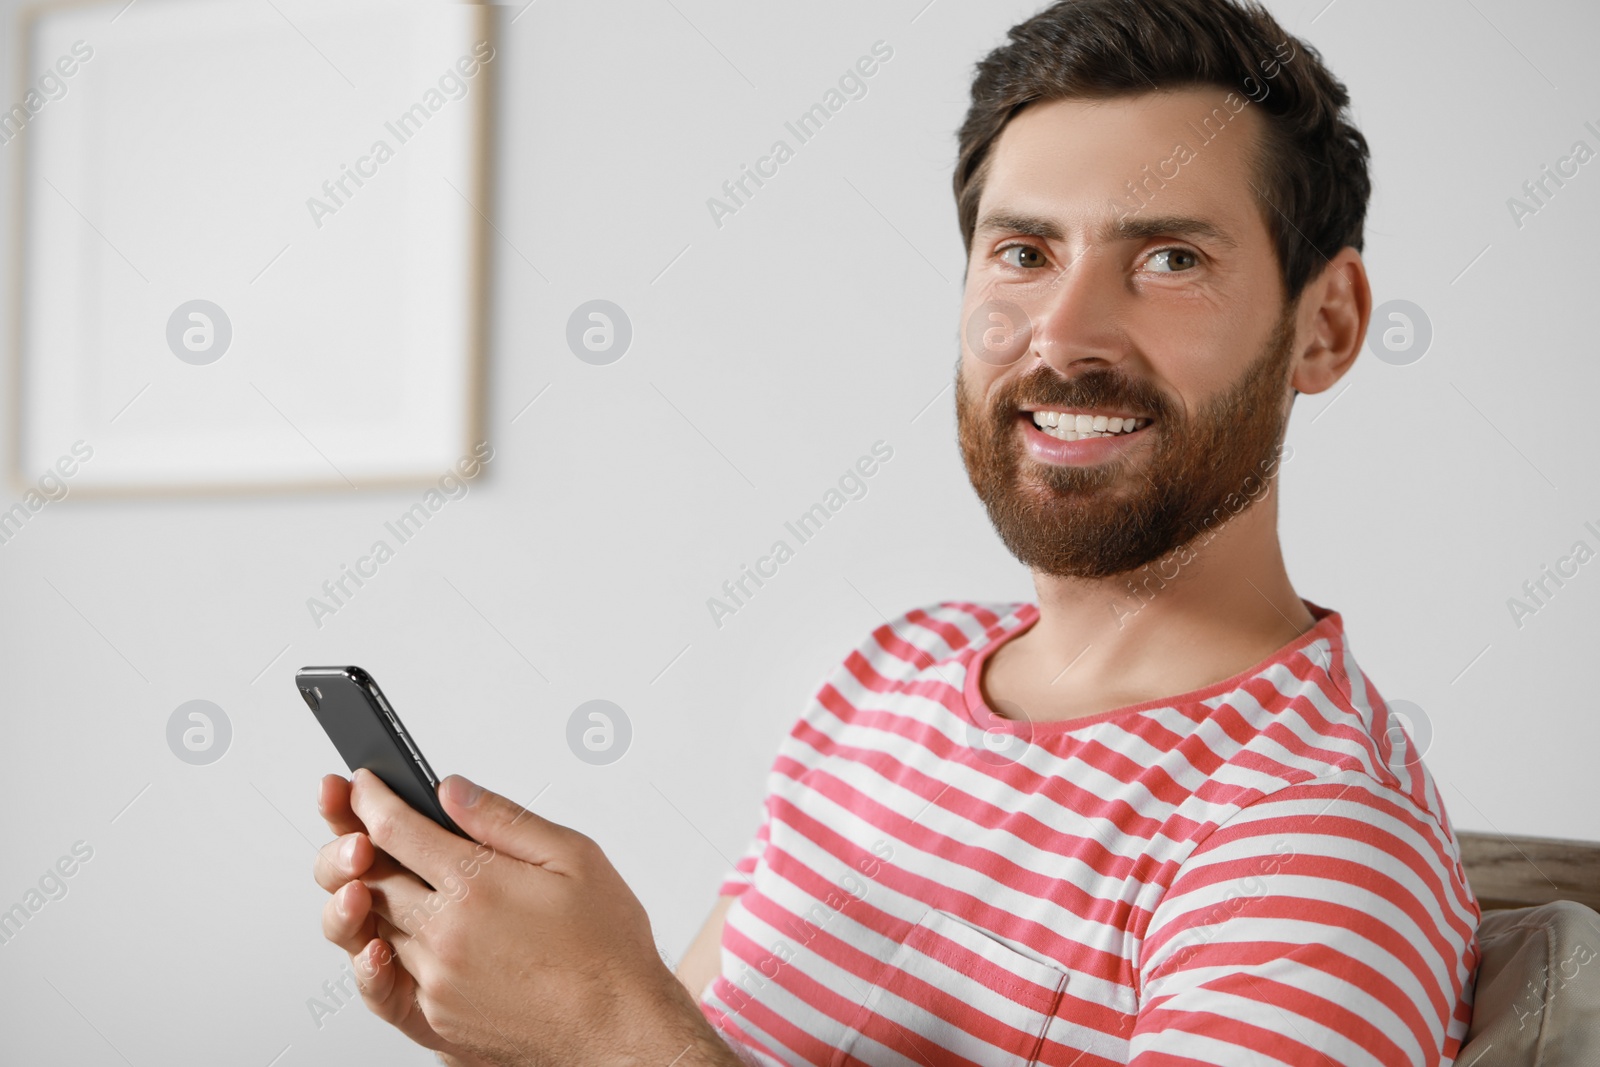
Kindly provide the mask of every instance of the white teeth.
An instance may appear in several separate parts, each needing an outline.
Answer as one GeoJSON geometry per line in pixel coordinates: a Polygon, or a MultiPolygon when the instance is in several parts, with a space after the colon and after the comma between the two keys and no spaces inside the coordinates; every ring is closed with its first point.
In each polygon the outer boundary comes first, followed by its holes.
{"type": "Polygon", "coordinates": [[[1122,433],[1131,433],[1149,422],[1133,417],[1075,414],[1050,411],[1032,412],[1034,424],[1045,433],[1060,440],[1071,441],[1091,437],[1107,437],[1122,433]]]}

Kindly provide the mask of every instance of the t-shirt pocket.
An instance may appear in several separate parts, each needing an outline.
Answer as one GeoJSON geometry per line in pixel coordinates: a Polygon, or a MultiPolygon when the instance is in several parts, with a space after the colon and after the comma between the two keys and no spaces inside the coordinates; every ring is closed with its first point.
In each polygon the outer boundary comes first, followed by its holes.
{"type": "Polygon", "coordinates": [[[987,1067],[1027,1067],[1037,1062],[1045,1029],[1056,1012],[1068,977],[1061,967],[1019,951],[951,913],[931,908],[891,953],[832,1060],[831,1067],[904,1067],[908,1064],[972,1064],[987,1067]]]}

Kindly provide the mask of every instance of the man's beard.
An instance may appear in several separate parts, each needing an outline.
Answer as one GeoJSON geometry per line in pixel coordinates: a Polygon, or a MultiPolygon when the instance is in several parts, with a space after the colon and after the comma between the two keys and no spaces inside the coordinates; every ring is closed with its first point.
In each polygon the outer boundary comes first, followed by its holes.
{"type": "Polygon", "coordinates": [[[1260,354],[1236,383],[1189,419],[1151,384],[1129,380],[1117,369],[1097,369],[1067,380],[1042,364],[997,391],[987,412],[977,410],[978,401],[970,397],[958,362],[956,386],[958,437],[970,480],[1003,543],[1029,569],[1059,577],[1098,579],[1132,571],[1173,551],[1255,501],[1274,468],[1288,415],[1284,408],[1287,369],[1293,346],[1294,304],[1290,302],[1260,354]],[[1149,453],[1085,466],[1047,464],[1027,454],[1018,412],[1023,405],[1120,410],[1152,417],[1151,442],[1127,444],[1128,452],[1149,453]],[[1229,497],[1244,498],[1244,505],[1228,506],[1229,497]]]}

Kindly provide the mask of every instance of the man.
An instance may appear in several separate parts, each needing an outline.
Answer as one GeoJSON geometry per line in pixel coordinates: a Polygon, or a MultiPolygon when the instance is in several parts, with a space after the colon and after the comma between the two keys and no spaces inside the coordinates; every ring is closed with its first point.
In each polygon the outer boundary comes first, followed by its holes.
{"type": "Polygon", "coordinates": [[[978,68],[955,181],[968,261],[957,391],[958,439],[971,481],[1004,543],[1034,574],[1038,604],[938,602],[877,627],[817,691],[773,761],[765,819],[674,980],[658,960],[643,910],[591,840],[451,778],[440,796],[480,851],[411,812],[368,774],[324,780],[321,807],[341,839],[322,850],[326,935],[353,954],[369,1007],[454,1063],[847,1064],[1444,1064],[1453,1061],[1469,1023],[1478,913],[1442,803],[1410,739],[1352,657],[1339,615],[1294,593],[1277,542],[1275,484],[1294,396],[1326,391],[1348,371],[1363,343],[1372,301],[1359,250],[1368,191],[1365,140],[1341,117],[1348,96],[1311,51],[1262,11],[1219,0],[1064,0],[1019,26],[978,68]]]}

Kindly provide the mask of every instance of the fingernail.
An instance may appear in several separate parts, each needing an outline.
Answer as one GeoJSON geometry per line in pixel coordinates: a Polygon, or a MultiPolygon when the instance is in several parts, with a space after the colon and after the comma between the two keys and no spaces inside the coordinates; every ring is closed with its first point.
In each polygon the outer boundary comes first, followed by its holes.
{"type": "Polygon", "coordinates": [[[341,845],[339,851],[339,856],[342,864],[347,868],[352,866],[358,837],[352,833],[341,845]]]}
{"type": "Polygon", "coordinates": [[[482,788],[459,775],[451,775],[446,782],[446,787],[453,802],[463,807],[469,807],[474,805],[482,795],[482,788]]]}

